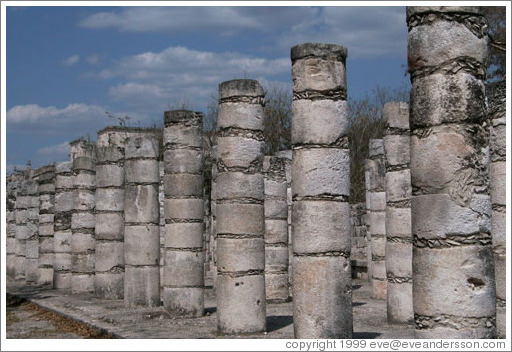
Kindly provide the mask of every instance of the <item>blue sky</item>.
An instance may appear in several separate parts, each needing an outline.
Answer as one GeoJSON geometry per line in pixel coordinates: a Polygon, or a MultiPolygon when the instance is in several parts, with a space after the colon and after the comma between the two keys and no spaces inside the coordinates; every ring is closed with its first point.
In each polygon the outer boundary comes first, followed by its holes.
{"type": "MultiPolygon", "coordinates": [[[[98,130],[114,123],[106,115],[105,110],[117,116],[131,116],[130,124],[146,126],[162,121],[164,111],[186,102],[191,109],[204,112],[221,82],[236,78],[258,79],[264,87],[278,86],[291,90],[291,76],[290,47],[303,42],[336,43],[348,48],[347,73],[349,99],[356,98],[380,85],[391,89],[408,85],[409,79],[406,75],[407,31],[404,6],[326,6],[289,6],[244,6],[232,7],[242,2],[214,3],[219,6],[198,6],[180,7],[172,2],[159,2],[160,7],[124,6],[117,7],[73,6],[73,2],[58,2],[56,6],[35,6],[13,7],[17,2],[6,2],[6,116],[6,168],[8,172],[15,166],[23,167],[29,159],[34,168],[57,161],[67,160],[70,140],[89,135],[94,141],[98,130]]],[[[329,2],[338,5],[343,2],[329,2]]]]}

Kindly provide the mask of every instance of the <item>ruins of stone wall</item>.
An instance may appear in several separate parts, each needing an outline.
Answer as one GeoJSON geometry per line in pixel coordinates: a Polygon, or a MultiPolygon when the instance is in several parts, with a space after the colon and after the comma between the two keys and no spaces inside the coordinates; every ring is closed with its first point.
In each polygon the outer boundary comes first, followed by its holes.
{"type": "Polygon", "coordinates": [[[384,151],[382,139],[370,139],[369,144],[369,158],[365,162],[366,205],[368,216],[368,231],[370,235],[371,249],[371,262],[369,268],[372,290],[372,298],[379,299],[387,299],[387,293],[386,254],[386,205],[385,176],[386,172],[384,151]]]}
{"type": "Polygon", "coordinates": [[[165,208],[164,213],[166,233],[164,248],[164,276],[162,301],[166,310],[173,315],[182,316],[202,317],[204,310],[204,266],[205,262],[204,239],[203,161],[202,113],[183,110],[165,111],[164,120],[164,182],[165,208]]]}
{"type": "Polygon", "coordinates": [[[345,47],[335,45],[306,43],[295,46],[291,49],[293,89],[292,114],[292,147],[293,151],[292,174],[293,205],[292,209],[293,235],[293,315],[295,338],[352,338],[352,282],[350,266],[350,207],[348,202],[350,187],[350,159],[347,134],[348,122],[347,112],[345,64],[347,51],[345,47]]]}
{"type": "Polygon", "coordinates": [[[27,225],[27,172],[27,170],[20,175],[19,185],[16,191],[16,200],[15,209],[16,213],[15,218],[16,227],[15,238],[15,254],[14,279],[19,280],[25,280],[26,264],[26,242],[28,230],[27,225]]]}
{"type": "Polygon", "coordinates": [[[413,191],[411,207],[413,242],[413,289],[416,336],[420,338],[492,338],[496,336],[496,292],[491,229],[491,205],[489,185],[489,134],[490,123],[487,112],[484,83],[488,59],[487,23],[480,7],[407,7],[407,22],[409,29],[408,58],[412,84],[410,125],[411,129],[411,175],[413,191]]]}
{"type": "Polygon", "coordinates": [[[412,288],[412,246],[411,223],[411,200],[412,192],[410,170],[410,140],[409,117],[409,104],[401,102],[390,102],[383,105],[383,116],[386,126],[384,139],[385,162],[386,167],[385,184],[386,199],[385,218],[386,237],[385,256],[387,283],[387,315],[389,323],[405,323],[412,322],[414,318],[412,288]]]}
{"type": "Polygon", "coordinates": [[[487,92],[489,107],[489,115],[491,120],[490,155],[490,187],[492,206],[492,237],[495,266],[496,294],[496,325],[498,338],[506,338],[506,243],[507,239],[506,232],[506,121],[506,92],[505,80],[487,86],[487,92]]]}
{"type": "Polygon", "coordinates": [[[263,89],[256,80],[235,80],[221,83],[219,87],[219,102],[217,144],[218,149],[216,187],[216,209],[217,213],[216,228],[217,274],[217,313],[218,331],[225,334],[254,333],[266,331],[265,260],[264,235],[264,185],[262,169],[264,137],[263,132],[263,89]]]}

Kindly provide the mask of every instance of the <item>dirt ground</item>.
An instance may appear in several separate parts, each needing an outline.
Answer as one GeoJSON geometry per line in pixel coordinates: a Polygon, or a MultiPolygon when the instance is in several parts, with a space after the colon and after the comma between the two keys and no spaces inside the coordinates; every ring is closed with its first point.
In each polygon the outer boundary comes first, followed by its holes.
{"type": "Polygon", "coordinates": [[[51,312],[37,305],[20,298],[7,294],[6,299],[6,337],[9,339],[107,339],[113,337],[107,333],[96,330],[84,324],[51,312]]]}

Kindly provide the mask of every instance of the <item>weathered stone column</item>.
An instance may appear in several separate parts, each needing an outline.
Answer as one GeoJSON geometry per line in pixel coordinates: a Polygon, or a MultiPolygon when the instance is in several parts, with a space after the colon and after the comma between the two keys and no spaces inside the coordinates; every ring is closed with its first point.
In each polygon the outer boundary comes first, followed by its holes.
{"type": "Polygon", "coordinates": [[[214,291],[217,287],[217,252],[216,248],[217,234],[217,174],[218,176],[217,161],[218,155],[217,150],[217,146],[215,143],[212,147],[212,160],[211,201],[211,232],[210,237],[211,269],[213,285],[214,291]]]}
{"type": "Polygon", "coordinates": [[[6,188],[6,238],[6,276],[14,279],[16,270],[16,233],[17,229],[16,220],[16,212],[17,190],[19,186],[18,175],[14,174],[8,177],[6,188]]]}
{"type": "Polygon", "coordinates": [[[293,160],[292,164],[293,224],[293,302],[294,330],[296,338],[351,338],[353,329],[352,312],[352,283],[350,261],[351,240],[350,235],[350,206],[348,202],[350,187],[350,159],[347,132],[348,128],[346,74],[345,64],[347,53],[346,48],[338,45],[306,43],[294,46],[291,50],[293,89],[292,116],[292,138],[293,160]]]}
{"type": "Polygon", "coordinates": [[[266,294],[267,301],[272,302],[283,302],[287,301],[289,297],[288,268],[289,263],[288,240],[288,214],[287,193],[286,170],[285,170],[287,159],[274,156],[265,156],[263,164],[264,188],[265,196],[264,200],[265,220],[265,272],[266,294]]]}
{"type": "Polygon", "coordinates": [[[203,151],[202,128],[202,113],[184,110],[165,111],[164,120],[164,161],[165,179],[164,183],[165,201],[165,217],[166,227],[163,295],[162,299],[165,309],[173,315],[199,317],[203,315],[204,307],[204,206],[203,193],[203,151]]]}
{"type": "Polygon", "coordinates": [[[491,206],[489,184],[489,122],[487,113],[484,82],[488,59],[487,23],[479,7],[407,7],[407,20],[409,31],[408,58],[412,84],[411,95],[411,173],[413,192],[411,207],[413,243],[413,289],[416,336],[420,338],[461,338],[470,339],[495,337],[496,292],[491,234],[491,206]]]}
{"type": "Polygon", "coordinates": [[[97,150],[95,209],[96,216],[95,231],[95,291],[97,296],[106,299],[123,299],[124,285],[124,204],[125,199],[124,180],[124,144],[121,140],[127,137],[121,132],[112,128],[108,128],[98,132],[97,150]]]}
{"type": "Polygon", "coordinates": [[[27,228],[26,251],[26,261],[27,263],[25,277],[27,284],[33,284],[37,283],[39,276],[39,232],[38,228],[39,212],[39,199],[38,182],[32,177],[27,183],[27,228]]]}
{"type": "Polygon", "coordinates": [[[28,182],[26,172],[25,170],[20,176],[19,186],[16,192],[15,217],[16,224],[15,241],[15,255],[14,280],[24,280],[27,266],[26,255],[26,240],[28,236],[27,215],[27,206],[28,202],[27,189],[28,189],[27,182],[28,182]]]}
{"type": "Polygon", "coordinates": [[[387,289],[387,315],[389,323],[403,323],[412,322],[414,317],[412,291],[412,245],[411,222],[411,200],[412,192],[410,170],[410,140],[409,117],[409,104],[401,102],[391,102],[385,104],[383,108],[383,117],[386,124],[386,129],[384,139],[384,144],[386,172],[385,178],[386,196],[385,224],[386,228],[386,245],[385,249],[386,257],[387,289]]]}
{"type": "Polygon", "coordinates": [[[266,328],[266,302],[265,287],[264,206],[263,202],[264,184],[262,170],[264,137],[263,132],[263,89],[256,80],[234,80],[221,83],[219,87],[219,101],[217,145],[218,149],[216,189],[217,203],[217,238],[216,242],[217,256],[217,304],[218,332],[225,334],[252,333],[264,332],[266,328]]]}
{"type": "MultiPolygon", "coordinates": [[[[160,296],[162,299],[163,295],[164,271],[165,263],[164,259],[165,249],[164,244],[165,246],[165,216],[163,216],[165,208],[164,182],[164,163],[161,157],[159,163],[159,186],[158,190],[159,210],[160,217],[159,222],[159,241],[160,245],[159,254],[159,268],[160,290],[160,296]]],[[[163,139],[163,133],[162,136],[163,139]]],[[[159,153],[162,154],[162,152],[159,153]]]]}
{"type": "Polygon", "coordinates": [[[154,134],[138,133],[127,137],[125,144],[125,200],[124,211],[125,215],[124,234],[124,257],[125,267],[124,290],[124,302],[127,307],[143,306],[151,307],[160,305],[160,273],[159,262],[160,242],[158,190],[159,186],[159,165],[158,161],[159,151],[158,140],[154,134]]]}
{"type": "Polygon", "coordinates": [[[40,168],[36,171],[39,184],[39,213],[38,217],[39,227],[39,257],[38,264],[39,276],[38,283],[41,285],[53,286],[54,266],[54,219],[55,197],[55,165],[51,164],[40,168]]]}
{"type": "Polygon", "coordinates": [[[489,114],[492,124],[490,142],[490,153],[491,157],[490,170],[490,178],[492,209],[492,236],[495,265],[496,293],[497,298],[496,307],[496,323],[498,338],[506,338],[506,225],[506,91],[505,80],[488,85],[489,114]]]}
{"type": "Polygon", "coordinates": [[[72,259],[72,274],[71,285],[72,293],[76,293],[95,292],[95,228],[96,224],[95,205],[96,171],[95,152],[94,155],[76,157],[73,161],[74,181],[74,211],[72,215],[71,223],[72,237],[71,241],[72,259]]]}
{"type": "Polygon", "coordinates": [[[387,299],[387,293],[386,256],[386,202],[385,181],[386,167],[385,169],[384,145],[382,139],[370,139],[369,144],[369,159],[367,159],[365,164],[366,200],[366,205],[368,217],[368,231],[370,235],[371,254],[370,273],[370,277],[372,289],[372,298],[379,299],[387,299]]]}
{"type": "Polygon", "coordinates": [[[287,204],[288,208],[287,213],[287,229],[288,239],[287,243],[288,249],[288,291],[289,299],[292,299],[293,293],[292,287],[293,271],[293,242],[292,219],[292,194],[291,185],[292,183],[291,168],[293,152],[290,148],[287,150],[283,150],[275,153],[275,157],[280,157],[285,159],[285,171],[287,192],[286,195],[287,204]]]}
{"type": "Polygon", "coordinates": [[[57,289],[71,289],[71,267],[72,263],[71,244],[71,220],[73,209],[73,201],[74,177],[72,171],[72,162],[60,162],[55,165],[56,180],[55,185],[54,235],[54,287],[57,289]]]}

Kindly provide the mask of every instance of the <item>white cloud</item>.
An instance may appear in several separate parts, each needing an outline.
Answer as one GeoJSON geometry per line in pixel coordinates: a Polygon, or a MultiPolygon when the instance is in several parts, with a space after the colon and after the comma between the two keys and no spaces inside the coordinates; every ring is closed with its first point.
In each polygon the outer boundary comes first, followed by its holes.
{"type": "Polygon", "coordinates": [[[289,30],[284,31],[276,35],[276,45],[284,50],[298,44],[306,42],[317,42],[337,44],[347,47],[349,58],[372,58],[386,56],[402,57],[406,55],[407,45],[407,27],[405,23],[405,7],[360,7],[328,6],[323,8],[312,21],[299,21],[289,30]]]}
{"type": "Polygon", "coordinates": [[[46,123],[56,122],[63,123],[73,123],[91,118],[92,116],[104,114],[104,109],[98,106],[82,104],[78,103],[79,104],[72,104],[60,109],[54,106],[42,107],[36,104],[18,105],[11,108],[7,111],[7,123],[13,124],[41,122],[46,123]]]}
{"type": "Polygon", "coordinates": [[[90,64],[94,65],[99,64],[101,59],[99,54],[92,54],[88,56],[87,55],[86,61],[90,64]]]}
{"type": "Polygon", "coordinates": [[[95,13],[81,21],[80,25],[86,28],[97,29],[113,28],[123,32],[147,32],[186,33],[209,30],[221,35],[230,35],[249,30],[268,32],[282,28],[287,28],[297,21],[297,17],[305,17],[309,18],[314,15],[317,10],[309,7],[296,7],[292,10],[288,7],[239,7],[217,6],[190,6],[186,7],[169,6],[165,7],[129,7],[115,11],[95,13]]]}
{"type": "Polygon", "coordinates": [[[237,7],[215,6],[181,7],[169,6],[167,7],[131,7],[112,11],[93,14],[82,21],[80,25],[87,28],[102,29],[110,28],[126,32],[158,32],[174,34],[200,32],[206,35],[213,34],[218,36],[239,34],[249,31],[266,36],[265,43],[259,41],[257,45],[265,45],[265,50],[271,51],[288,52],[292,46],[305,42],[318,42],[344,45],[348,48],[350,57],[377,57],[385,55],[405,55],[407,43],[407,28],[405,24],[405,7],[393,6],[331,6],[319,7],[297,6],[243,6],[237,7]]]}
{"type": "Polygon", "coordinates": [[[259,79],[264,77],[269,78],[289,74],[290,70],[289,58],[269,59],[231,52],[225,52],[219,53],[194,50],[180,46],[166,48],[159,52],[147,52],[123,58],[110,67],[97,73],[97,77],[105,79],[118,78],[126,80],[110,88],[109,95],[114,101],[121,102],[131,107],[136,107],[140,111],[147,110],[149,106],[156,112],[161,111],[167,107],[185,98],[191,101],[196,109],[206,106],[207,101],[218,88],[218,84],[228,79],[245,78],[259,79]]]}
{"type": "Polygon", "coordinates": [[[71,66],[79,62],[80,58],[79,55],[73,55],[63,60],[62,63],[67,66],[71,66]]]}
{"type": "Polygon", "coordinates": [[[64,142],[60,144],[43,147],[37,150],[37,154],[47,157],[51,157],[56,160],[62,159],[64,157],[69,155],[70,151],[70,147],[69,142],[64,142]]]}

